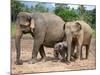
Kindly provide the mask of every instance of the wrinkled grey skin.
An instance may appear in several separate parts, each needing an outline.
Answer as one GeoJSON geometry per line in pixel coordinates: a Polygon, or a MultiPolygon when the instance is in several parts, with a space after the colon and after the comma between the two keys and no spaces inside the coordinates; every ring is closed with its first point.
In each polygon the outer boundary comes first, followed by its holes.
{"type": "Polygon", "coordinates": [[[59,58],[59,53],[61,55],[62,59],[62,61],[66,61],[67,59],[67,54],[68,56],[67,52],[68,54],[67,50],[67,46],[66,42],[60,42],[54,45],[54,56],[57,61],[59,58]]]}
{"type": "Polygon", "coordinates": [[[15,38],[16,52],[17,53],[16,58],[16,64],[20,65],[23,64],[22,60],[20,58],[20,40],[23,34],[30,33],[33,37],[34,41],[32,55],[32,61],[31,59],[30,63],[36,63],[37,61],[37,55],[39,50],[41,57],[41,59],[45,59],[46,56],[45,53],[43,46],[52,47],[54,47],[55,44],[64,40],[62,39],[65,37],[64,34],[64,26],[65,22],[59,17],[53,14],[49,13],[34,13],[20,12],[17,17],[16,24],[16,34],[15,38]]]}
{"type": "Polygon", "coordinates": [[[75,46],[77,46],[77,52],[76,53],[77,53],[77,57],[80,59],[84,59],[82,57],[82,47],[85,46],[86,48],[86,60],[88,58],[89,50],[89,48],[92,36],[92,30],[90,26],[85,22],[83,21],[75,21],[71,22],[67,22],[65,25],[65,30],[66,34],[67,38],[66,36],[68,48],[68,61],[70,61],[71,57],[71,56],[76,55],[76,54],[74,54],[75,46]]]}

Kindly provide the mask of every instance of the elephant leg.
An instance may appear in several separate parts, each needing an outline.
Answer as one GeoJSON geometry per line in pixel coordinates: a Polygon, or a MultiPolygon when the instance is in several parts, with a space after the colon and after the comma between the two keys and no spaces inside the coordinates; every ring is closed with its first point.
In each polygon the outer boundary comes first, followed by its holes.
{"type": "Polygon", "coordinates": [[[83,35],[82,35],[78,37],[77,48],[77,55],[80,60],[82,56],[82,47],[83,39],[83,35]]]}
{"type": "Polygon", "coordinates": [[[59,53],[56,51],[54,51],[54,56],[57,61],[59,58],[58,59],[59,53]]]}
{"type": "Polygon", "coordinates": [[[82,47],[84,46],[81,46],[80,53],[80,60],[84,59],[83,58],[82,47]]]}
{"type": "Polygon", "coordinates": [[[22,65],[23,63],[21,59],[20,58],[20,53],[21,55],[20,50],[20,42],[21,44],[20,40],[21,42],[22,32],[18,29],[20,28],[16,29],[15,41],[16,51],[16,64],[18,65],[22,65]]]}
{"type": "Polygon", "coordinates": [[[66,42],[68,45],[67,58],[67,62],[70,63],[71,61],[71,51],[72,39],[72,35],[70,33],[66,33],[67,38],[66,36],[66,42]]]}
{"type": "Polygon", "coordinates": [[[88,59],[89,51],[89,45],[86,45],[86,59],[88,59]]]}
{"type": "Polygon", "coordinates": [[[70,45],[68,51],[67,56],[68,54],[67,59],[68,63],[72,62],[70,61],[71,57],[71,47],[70,45]]]}
{"type": "Polygon", "coordinates": [[[29,61],[30,64],[33,64],[37,62],[37,57],[39,49],[41,45],[39,40],[37,39],[35,39],[34,42],[32,53],[32,60],[29,61]]]}
{"type": "Polygon", "coordinates": [[[71,61],[75,61],[76,58],[77,60],[77,53],[75,53],[75,44],[72,44],[71,56],[71,61]]]}
{"type": "Polygon", "coordinates": [[[41,60],[45,61],[46,57],[46,56],[43,45],[41,45],[39,51],[41,56],[41,60]]]}
{"type": "Polygon", "coordinates": [[[82,45],[83,44],[79,43],[77,45],[77,52],[76,57],[77,55],[78,59],[82,59],[82,45]]]}
{"type": "Polygon", "coordinates": [[[66,60],[65,52],[64,51],[60,51],[60,54],[62,58],[61,61],[63,62],[67,61],[66,60]]]}
{"type": "Polygon", "coordinates": [[[86,45],[86,59],[88,59],[89,54],[89,50],[91,41],[91,37],[93,36],[90,36],[89,43],[90,44],[86,45]]]}
{"type": "Polygon", "coordinates": [[[76,58],[75,53],[75,43],[73,41],[71,49],[71,61],[75,61],[76,58]]]}
{"type": "Polygon", "coordinates": [[[77,45],[77,56],[79,60],[80,58],[80,49],[81,49],[79,45],[77,45]]]}
{"type": "MultiPolygon", "coordinates": [[[[40,52],[41,59],[45,59],[46,57],[46,56],[43,45],[41,45],[39,49],[39,54],[40,52]]],[[[31,34],[34,40],[34,33],[32,32],[31,34]]]]}
{"type": "Polygon", "coordinates": [[[71,50],[72,48],[71,52],[71,56],[75,55],[74,54],[75,46],[72,42],[72,46],[71,50]]]}
{"type": "Polygon", "coordinates": [[[45,33],[40,31],[39,32],[41,33],[36,33],[34,38],[34,42],[32,54],[32,60],[28,63],[32,63],[33,64],[37,62],[37,59],[38,51],[40,51],[41,48],[42,50],[41,50],[43,53],[42,57],[43,56],[45,56],[45,53],[43,52],[44,50],[42,49],[44,48],[40,46],[43,44],[45,33]]]}

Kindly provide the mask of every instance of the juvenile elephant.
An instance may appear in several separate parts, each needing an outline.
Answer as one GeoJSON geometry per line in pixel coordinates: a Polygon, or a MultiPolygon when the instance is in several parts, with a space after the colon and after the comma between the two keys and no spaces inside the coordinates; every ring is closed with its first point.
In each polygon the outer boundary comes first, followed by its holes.
{"type": "Polygon", "coordinates": [[[63,41],[63,39],[65,36],[64,31],[65,25],[64,25],[65,23],[61,18],[54,14],[48,13],[34,13],[20,12],[17,17],[16,24],[17,24],[16,27],[15,45],[16,45],[16,64],[20,65],[23,64],[20,58],[20,40],[22,36],[22,34],[30,33],[33,37],[34,38],[34,42],[32,54],[32,60],[29,62],[34,63],[37,61],[37,56],[39,50],[41,57],[41,59],[45,59],[46,56],[45,53],[43,46],[52,47],[54,47],[54,43],[55,44],[59,42],[63,41]]]}
{"type": "Polygon", "coordinates": [[[82,47],[85,46],[86,46],[86,60],[88,58],[89,48],[91,40],[92,34],[92,29],[91,28],[86,22],[82,21],[75,21],[71,22],[66,22],[65,27],[66,36],[68,37],[66,37],[67,41],[66,39],[68,46],[68,60],[70,63],[71,57],[72,55],[73,57],[74,53],[75,46],[77,46],[77,52],[76,52],[78,56],[79,59],[82,59],[82,47]]]}
{"type": "Polygon", "coordinates": [[[59,58],[59,54],[61,57],[63,62],[64,60],[64,63],[67,59],[67,54],[68,56],[67,52],[68,54],[67,50],[68,52],[67,48],[67,44],[64,40],[63,42],[60,42],[54,45],[54,56],[56,59],[57,61],[59,58]]]}

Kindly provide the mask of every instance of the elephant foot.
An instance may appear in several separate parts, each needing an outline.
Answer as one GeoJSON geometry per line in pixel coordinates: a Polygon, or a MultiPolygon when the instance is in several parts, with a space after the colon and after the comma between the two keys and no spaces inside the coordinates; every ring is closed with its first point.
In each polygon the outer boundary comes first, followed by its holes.
{"type": "Polygon", "coordinates": [[[84,58],[87,59],[88,59],[88,57],[84,58]]]}
{"type": "Polygon", "coordinates": [[[23,65],[23,61],[21,60],[17,61],[16,60],[16,65],[23,65]]]}
{"type": "Polygon", "coordinates": [[[58,57],[54,57],[53,63],[54,62],[58,62],[59,58],[58,57]]]}
{"type": "Polygon", "coordinates": [[[69,61],[64,62],[68,65],[72,62],[70,61],[69,61]]]}
{"type": "Polygon", "coordinates": [[[75,62],[76,59],[73,57],[72,56],[70,60],[73,62],[75,62]]]}
{"type": "Polygon", "coordinates": [[[66,62],[66,60],[65,59],[61,59],[61,62],[66,62]]]}
{"type": "Polygon", "coordinates": [[[88,58],[82,58],[81,56],[80,60],[86,60],[88,58]]]}
{"type": "Polygon", "coordinates": [[[84,60],[86,58],[80,58],[80,60],[84,60]]]}
{"type": "Polygon", "coordinates": [[[69,64],[72,62],[69,60],[67,60],[66,63],[69,64]]]}
{"type": "Polygon", "coordinates": [[[28,62],[30,64],[34,64],[38,61],[33,59],[28,62]]]}
{"type": "Polygon", "coordinates": [[[78,53],[74,53],[73,57],[75,58],[73,59],[78,59],[78,53]]]}
{"type": "Polygon", "coordinates": [[[46,62],[46,56],[45,58],[41,58],[40,61],[42,62],[46,62]]]}
{"type": "Polygon", "coordinates": [[[58,62],[59,59],[54,59],[53,62],[58,62]]]}
{"type": "Polygon", "coordinates": [[[53,62],[58,62],[58,60],[53,60],[53,62]]]}

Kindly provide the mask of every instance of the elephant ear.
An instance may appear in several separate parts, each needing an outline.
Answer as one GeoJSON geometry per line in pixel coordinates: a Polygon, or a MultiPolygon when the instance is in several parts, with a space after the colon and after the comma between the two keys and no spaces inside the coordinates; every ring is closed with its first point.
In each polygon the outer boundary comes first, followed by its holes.
{"type": "Polygon", "coordinates": [[[75,22],[75,27],[77,30],[78,31],[82,29],[81,24],[79,22],[75,22]]]}
{"type": "Polygon", "coordinates": [[[33,29],[35,28],[35,23],[34,19],[31,19],[31,23],[30,28],[33,29]]]}

